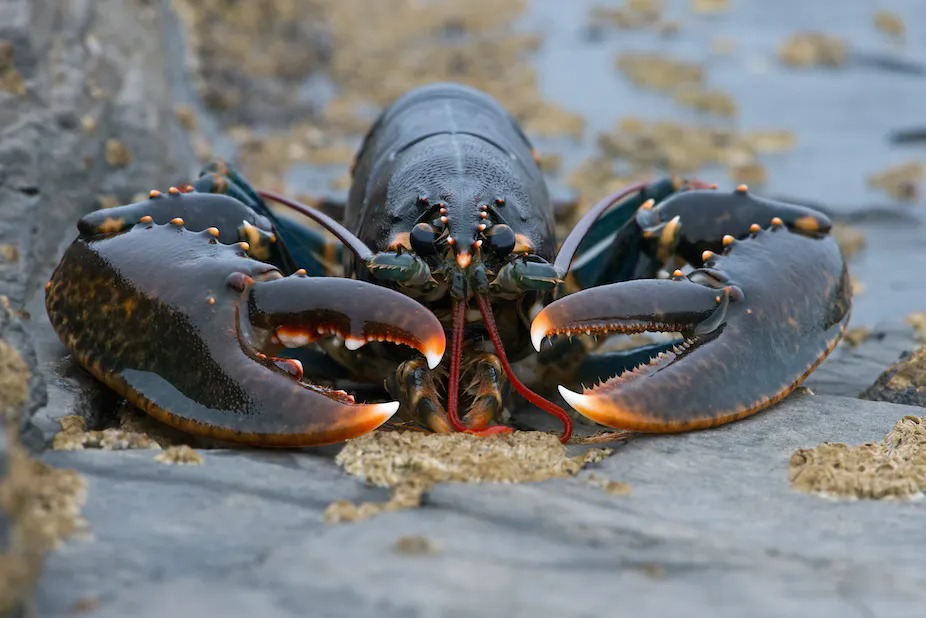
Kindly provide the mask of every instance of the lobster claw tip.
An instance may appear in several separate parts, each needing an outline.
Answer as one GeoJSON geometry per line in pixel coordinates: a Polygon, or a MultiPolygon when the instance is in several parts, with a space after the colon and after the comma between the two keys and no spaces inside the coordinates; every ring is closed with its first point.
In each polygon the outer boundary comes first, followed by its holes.
{"type": "Polygon", "coordinates": [[[439,350],[434,347],[431,347],[424,352],[425,357],[429,368],[434,369],[440,364],[443,357],[444,349],[441,345],[439,350]]]}
{"type": "Polygon", "coordinates": [[[380,416],[381,420],[379,424],[386,422],[390,418],[397,412],[400,406],[400,402],[396,401],[387,402],[371,405],[371,415],[376,416],[380,416]]]}
{"type": "Polygon", "coordinates": [[[558,385],[558,389],[563,399],[573,408],[579,412],[584,416],[598,423],[607,425],[607,419],[603,418],[599,411],[598,407],[595,403],[594,397],[581,393],[574,392],[562,385],[558,385]]]}
{"type": "Polygon", "coordinates": [[[538,353],[541,349],[542,343],[548,333],[549,322],[542,317],[538,315],[531,324],[530,332],[531,340],[533,346],[538,353]]]}

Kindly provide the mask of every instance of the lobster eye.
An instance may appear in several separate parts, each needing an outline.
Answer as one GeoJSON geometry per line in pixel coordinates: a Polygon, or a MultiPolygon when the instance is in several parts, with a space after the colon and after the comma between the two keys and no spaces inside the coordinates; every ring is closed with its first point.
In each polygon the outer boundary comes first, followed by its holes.
{"type": "Polygon", "coordinates": [[[427,223],[419,223],[410,231],[410,241],[412,248],[418,255],[425,256],[433,255],[436,253],[435,242],[439,235],[435,227],[427,223]]]}
{"type": "Polygon", "coordinates": [[[515,234],[509,226],[504,224],[496,224],[489,228],[484,234],[485,240],[489,250],[500,256],[505,256],[511,253],[514,248],[516,241],[515,234]]]}

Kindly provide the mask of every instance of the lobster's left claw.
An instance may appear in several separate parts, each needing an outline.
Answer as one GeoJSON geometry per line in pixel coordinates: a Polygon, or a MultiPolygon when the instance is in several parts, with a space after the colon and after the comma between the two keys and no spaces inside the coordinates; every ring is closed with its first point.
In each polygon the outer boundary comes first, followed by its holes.
{"type": "Polygon", "coordinates": [[[705,254],[705,266],[686,277],[678,273],[671,280],[638,280],[593,288],[555,301],[537,315],[531,327],[532,340],[538,349],[544,337],[559,334],[659,331],[683,333],[684,341],[641,366],[606,381],[579,394],[559,387],[567,403],[592,420],[611,427],[650,432],[672,432],[713,426],[748,416],[782,399],[793,390],[834,347],[847,324],[851,302],[847,272],[838,247],[829,236],[811,237],[790,232],[780,223],[740,241],[728,241],[725,255],[705,254]]]}

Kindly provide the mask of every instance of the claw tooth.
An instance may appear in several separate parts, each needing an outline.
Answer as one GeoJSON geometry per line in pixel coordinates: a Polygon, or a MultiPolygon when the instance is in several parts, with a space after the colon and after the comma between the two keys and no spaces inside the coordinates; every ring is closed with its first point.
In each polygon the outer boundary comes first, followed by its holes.
{"type": "Polygon", "coordinates": [[[309,344],[312,341],[307,333],[300,331],[292,331],[279,329],[276,334],[282,345],[288,348],[294,348],[303,347],[309,344]]]}
{"type": "Polygon", "coordinates": [[[346,337],[344,340],[344,344],[347,349],[351,351],[354,351],[360,348],[366,344],[366,340],[362,338],[352,337],[346,337]]]}

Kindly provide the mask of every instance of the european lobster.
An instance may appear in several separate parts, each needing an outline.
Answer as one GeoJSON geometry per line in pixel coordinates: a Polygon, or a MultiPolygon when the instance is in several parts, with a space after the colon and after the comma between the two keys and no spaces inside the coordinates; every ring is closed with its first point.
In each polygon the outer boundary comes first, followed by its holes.
{"type": "Polygon", "coordinates": [[[436,84],[408,92],[382,113],[366,137],[356,159],[342,224],[319,210],[274,193],[255,191],[234,169],[217,162],[193,183],[133,204],[89,213],[78,222],[79,236],[66,251],[46,288],[47,313],[64,344],[90,373],[154,417],[187,432],[261,446],[301,446],[337,442],[374,430],[396,412],[435,431],[500,432],[505,378],[529,401],[563,419],[563,442],[571,436],[571,416],[518,380],[507,358],[520,360],[555,337],[542,356],[573,389],[583,382],[602,382],[580,393],[560,385],[564,401],[586,416],[609,427],[668,433],[711,426],[751,415],[786,396],[828,355],[845,329],[851,302],[848,273],[826,216],[812,209],[758,198],[742,186],[731,193],[671,179],[633,186],[592,206],[557,249],[551,200],[529,140],[501,106],[485,94],[460,85],[436,84]],[[558,336],[645,332],[679,332],[682,338],[623,351],[597,352],[587,339],[558,336]],[[267,200],[286,204],[321,224],[340,240],[349,278],[328,277],[335,245],[295,220],[269,209],[267,200]],[[393,401],[361,404],[340,387],[351,383],[374,400],[382,385],[393,401]],[[461,415],[460,381],[466,379],[466,409],[461,415]],[[694,267],[686,274],[675,268],[678,259],[694,267]],[[450,357],[443,359],[449,331],[450,357]]]}

